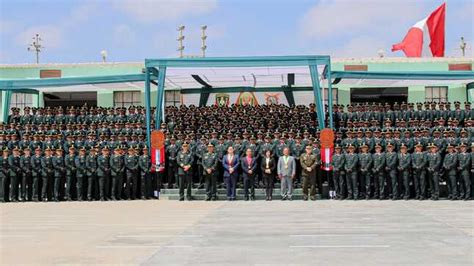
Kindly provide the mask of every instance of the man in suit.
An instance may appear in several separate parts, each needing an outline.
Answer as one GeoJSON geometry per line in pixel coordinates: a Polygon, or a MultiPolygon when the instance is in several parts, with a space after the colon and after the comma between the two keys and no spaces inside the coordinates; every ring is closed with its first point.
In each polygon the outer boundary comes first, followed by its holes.
{"type": "Polygon", "coordinates": [[[289,155],[289,148],[285,147],[283,150],[283,155],[279,159],[277,166],[277,170],[278,176],[281,181],[281,190],[282,200],[292,200],[293,184],[293,180],[295,176],[296,172],[296,165],[294,157],[289,155]]]}
{"type": "Polygon", "coordinates": [[[245,157],[241,159],[242,171],[243,178],[244,184],[244,197],[247,202],[249,199],[249,186],[250,188],[250,200],[255,200],[255,180],[257,165],[257,160],[254,156],[254,152],[251,148],[247,148],[245,157]]]}
{"type": "Polygon", "coordinates": [[[227,195],[227,200],[232,201],[236,199],[236,186],[238,178],[238,170],[240,163],[238,155],[234,154],[234,149],[231,145],[227,149],[227,155],[223,156],[224,179],[226,185],[227,195]]]}

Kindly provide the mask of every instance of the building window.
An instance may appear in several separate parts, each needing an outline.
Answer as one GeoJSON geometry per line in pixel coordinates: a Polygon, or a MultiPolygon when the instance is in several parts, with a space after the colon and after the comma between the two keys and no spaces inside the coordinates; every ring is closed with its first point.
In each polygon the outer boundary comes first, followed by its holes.
{"type": "Polygon", "coordinates": [[[123,107],[127,108],[130,106],[139,106],[142,104],[141,97],[141,92],[139,91],[121,91],[119,92],[114,92],[114,107],[123,107]]]}
{"type": "MultiPolygon", "coordinates": [[[[333,104],[337,104],[338,102],[338,89],[336,88],[332,88],[333,104]]],[[[324,88],[324,104],[327,105],[328,103],[328,88],[324,88]]]]}
{"type": "Polygon", "coordinates": [[[425,87],[425,101],[434,102],[446,102],[447,100],[447,87],[445,86],[432,86],[428,87],[425,87]]]}
{"type": "Polygon", "coordinates": [[[168,91],[165,91],[165,106],[179,106],[181,103],[181,96],[180,91],[176,90],[172,90],[168,91]]]}
{"type": "Polygon", "coordinates": [[[19,108],[21,112],[23,111],[24,107],[29,106],[31,107],[32,105],[32,94],[20,93],[13,93],[11,97],[11,102],[10,106],[11,108],[16,107],[14,108],[19,108]]]}

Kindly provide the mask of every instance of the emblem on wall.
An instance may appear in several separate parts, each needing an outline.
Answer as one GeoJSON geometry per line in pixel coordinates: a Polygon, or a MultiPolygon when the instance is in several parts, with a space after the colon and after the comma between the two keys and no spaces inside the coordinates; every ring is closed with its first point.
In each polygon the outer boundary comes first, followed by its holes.
{"type": "Polygon", "coordinates": [[[253,92],[241,92],[238,97],[237,100],[236,104],[241,105],[258,105],[258,102],[253,92]]]}
{"type": "Polygon", "coordinates": [[[275,104],[275,105],[280,103],[280,99],[281,93],[275,93],[273,94],[269,93],[265,93],[264,95],[265,99],[265,103],[268,105],[275,104]]]}
{"type": "Polygon", "coordinates": [[[229,98],[230,100],[229,94],[223,93],[217,93],[215,97],[215,104],[220,107],[227,106],[229,106],[229,98]]]}

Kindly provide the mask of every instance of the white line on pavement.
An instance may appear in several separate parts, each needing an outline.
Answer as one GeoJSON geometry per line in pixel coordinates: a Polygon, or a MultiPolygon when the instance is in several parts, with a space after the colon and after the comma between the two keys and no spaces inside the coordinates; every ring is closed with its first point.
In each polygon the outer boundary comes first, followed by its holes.
{"type": "Polygon", "coordinates": [[[351,236],[360,237],[376,237],[380,235],[378,234],[302,234],[300,235],[288,235],[291,237],[353,237],[351,236]]]}
{"type": "Polygon", "coordinates": [[[189,238],[195,238],[202,237],[202,235],[119,235],[114,237],[119,238],[161,238],[170,237],[189,238]]]}
{"type": "Polygon", "coordinates": [[[168,246],[152,245],[104,245],[102,246],[97,246],[95,247],[100,249],[117,248],[190,248],[193,246],[185,245],[172,245],[168,246]]]}
{"type": "Polygon", "coordinates": [[[288,246],[291,248],[388,248],[391,246],[389,245],[308,245],[304,246],[288,246]]]}

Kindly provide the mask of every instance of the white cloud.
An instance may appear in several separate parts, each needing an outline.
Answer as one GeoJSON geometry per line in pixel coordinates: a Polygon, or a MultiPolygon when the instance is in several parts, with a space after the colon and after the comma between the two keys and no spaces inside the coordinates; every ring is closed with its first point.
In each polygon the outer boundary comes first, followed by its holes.
{"type": "Polygon", "coordinates": [[[0,22],[0,34],[7,34],[12,33],[18,30],[19,24],[16,22],[7,20],[3,20],[1,21],[0,22]]]}
{"type": "Polygon", "coordinates": [[[62,28],[58,26],[52,25],[43,25],[41,26],[35,26],[27,28],[17,35],[16,40],[19,45],[24,45],[25,47],[33,41],[32,39],[36,34],[40,34],[42,40],[46,47],[47,48],[56,48],[61,46],[64,40],[63,37],[64,32],[62,28]]]}
{"type": "Polygon", "coordinates": [[[114,2],[116,8],[140,22],[171,21],[185,17],[201,15],[209,13],[216,9],[217,5],[217,0],[143,0],[139,1],[131,0],[120,0],[114,2]]]}
{"type": "Polygon", "coordinates": [[[386,56],[389,51],[388,48],[389,44],[385,41],[379,38],[375,38],[370,36],[358,36],[351,39],[346,43],[340,47],[333,47],[325,53],[335,57],[377,57],[379,49],[383,49],[386,56]]]}
{"type": "Polygon", "coordinates": [[[323,39],[336,38],[341,36],[356,35],[362,32],[382,32],[395,25],[406,25],[406,23],[415,23],[419,19],[423,19],[422,5],[416,1],[401,0],[395,1],[381,1],[371,0],[361,1],[339,0],[322,0],[312,7],[302,18],[300,22],[300,28],[302,36],[307,39],[323,39]]]}

